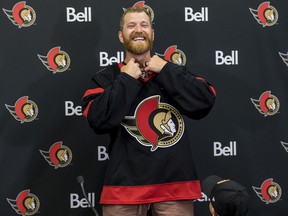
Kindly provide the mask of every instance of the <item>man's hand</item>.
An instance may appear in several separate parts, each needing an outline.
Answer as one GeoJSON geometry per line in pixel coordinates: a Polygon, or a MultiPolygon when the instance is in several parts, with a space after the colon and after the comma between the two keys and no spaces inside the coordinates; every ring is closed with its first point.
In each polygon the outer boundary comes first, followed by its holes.
{"type": "Polygon", "coordinates": [[[154,55],[150,60],[145,63],[145,67],[146,66],[144,70],[147,71],[152,71],[156,73],[159,73],[165,65],[166,63],[167,65],[167,61],[163,60],[163,59],[156,55],[154,55]]]}
{"type": "Polygon", "coordinates": [[[121,72],[123,72],[131,76],[136,79],[138,79],[141,75],[142,73],[139,67],[139,64],[135,62],[135,59],[133,58],[131,58],[127,64],[128,65],[124,65],[121,69],[121,72]]]}

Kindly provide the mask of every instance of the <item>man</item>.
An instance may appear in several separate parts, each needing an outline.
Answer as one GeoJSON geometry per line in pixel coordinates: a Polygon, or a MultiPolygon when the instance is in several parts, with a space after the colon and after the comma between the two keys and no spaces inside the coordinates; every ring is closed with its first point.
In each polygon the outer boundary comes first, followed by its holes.
{"type": "Polygon", "coordinates": [[[216,175],[212,175],[207,177],[202,181],[201,186],[204,193],[210,198],[209,209],[212,215],[213,216],[244,216],[248,215],[249,203],[249,196],[244,186],[243,186],[236,182],[229,179],[223,179],[216,175]]]}
{"type": "Polygon", "coordinates": [[[90,87],[82,98],[83,106],[83,115],[87,118],[90,125],[96,133],[109,133],[111,138],[109,149],[109,158],[100,202],[103,206],[103,216],[127,216],[146,215],[150,206],[153,215],[194,216],[193,200],[201,197],[200,183],[197,177],[193,162],[191,145],[189,135],[184,128],[188,126],[185,121],[189,118],[198,119],[202,118],[208,114],[215,102],[215,90],[202,78],[198,78],[184,67],[166,61],[155,55],[151,57],[150,52],[154,38],[150,15],[144,8],[134,7],[126,9],[121,19],[120,24],[119,39],[126,49],[126,54],[124,62],[112,65],[93,75],[90,87]],[[165,131],[170,131],[169,137],[165,131]]]}

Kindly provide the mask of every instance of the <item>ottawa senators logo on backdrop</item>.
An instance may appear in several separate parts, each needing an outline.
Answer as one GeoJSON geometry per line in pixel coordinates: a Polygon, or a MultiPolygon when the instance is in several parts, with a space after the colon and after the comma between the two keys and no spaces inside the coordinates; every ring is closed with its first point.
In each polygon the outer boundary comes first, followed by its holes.
{"type": "Polygon", "coordinates": [[[277,97],[271,94],[271,91],[267,91],[263,93],[262,93],[258,100],[251,98],[250,98],[252,102],[259,112],[265,116],[265,117],[269,115],[270,116],[275,114],[278,113],[280,107],[280,103],[277,97]]]}
{"type": "Polygon", "coordinates": [[[262,183],[262,184],[260,188],[252,186],[253,189],[261,201],[265,202],[266,204],[273,203],[277,202],[280,198],[282,194],[282,192],[281,188],[277,183],[273,182],[273,179],[271,178],[266,180],[262,183]]]}
{"type": "Polygon", "coordinates": [[[279,54],[281,58],[286,65],[287,67],[288,65],[288,51],[287,54],[279,52],[279,54]]]}
{"type": "Polygon", "coordinates": [[[29,215],[33,215],[38,212],[40,205],[40,204],[39,200],[37,196],[31,193],[29,189],[28,189],[19,193],[16,199],[15,200],[7,198],[8,203],[9,203],[14,210],[20,215],[24,216],[29,215]]]}
{"type": "Polygon", "coordinates": [[[54,47],[48,52],[47,56],[43,56],[38,54],[38,57],[48,70],[53,72],[53,74],[57,73],[58,72],[62,72],[66,71],[69,67],[71,62],[70,59],[69,55],[65,52],[61,50],[61,47],[54,47]]]}
{"type": "Polygon", "coordinates": [[[72,153],[70,149],[66,146],[62,145],[62,141],[59,141],[55,143],[50,147],[49,151],[47,151],[39,150],[42,155],[47,162],[56,169],[60,167],[60,168],[65,167],[71,163],[72,157],[72,153]]]}
{"type": "Polygon", "coordinates": [[[163,57],[164,55],[164,59],[168,61],[172,62],[176,64],[184,66],[186,63],[186,57],[183,51],[177,49],[177,45],[173,45],[169,47],[168,47],[164,53],[164,54],[155,53],[158,54],[156,55],[163,57]]]}
{"type": "Polygon", "coordinates": [[[17,100],[14,106],[9,105],[5,104],[6,107],[10,113],[16,120],[22,122],[20,123],[29,122],[35,120],[38,114],[38,109],[37,104],[30,100],[28,100],[28,96],[23,96],[17,100]]]}
{"type": "Polygon", "coordinates": [[[260,4],[257,10],[250,8],[249,9],[252,14],[258,23],[264,27],[267,26],[272,26],[277,23],[278,19],[278,15],[279,16],[277,11],[274,7],[270,5],[270,2],[265,2],[261,4],[260,4]]]}
{"type": "Polygon", "coordinates": [[[36,14],[33,8],[27,5],[25,1],[23,1],[14,5],[14,6],[11,11],[3,8],[4,13],[5,13],[10,20],[14,25],[18,26],[18,28],[27,27],[31,26],[35,21],[36,19],[36,14]]]}
{"type": "MultiPolygon", "coordinates": [[[[142,8],[143,7],[148,13],[149,15],[150,13],[151,18],[151,22],[153,22],[154,18],[154,12],[151,7],[150,7],[147,5],[145,5],[145,1],[140,1],[136,2],[133,6],[137,6],[142,8]]],[[[127,10],[125,9],[127,8],[123,8],[123,11],[127,10]]]]}
{"type": "Polygon", "coordinates": [[[145,146],[151,146],[151,151],[155,151],[158,147],[163,148],[170,147],[174,145],[179,141],[182,136],[184,132],[184,122],[182,117],[180,113],[175,108],[168,104],[164,103],[160,103],[160,95],[155,95],[157,96],[152,96],[142,101],[138,106],[135,111],[134,116],[126,116],[121,124],[125,127],[129,134],[136,138],[139,143],[145,146]]]}

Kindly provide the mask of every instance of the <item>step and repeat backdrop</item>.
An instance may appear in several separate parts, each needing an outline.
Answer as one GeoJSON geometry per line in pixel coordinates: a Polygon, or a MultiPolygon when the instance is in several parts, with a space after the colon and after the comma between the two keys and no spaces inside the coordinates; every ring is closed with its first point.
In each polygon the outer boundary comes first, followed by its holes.
{"type": "MultiPolygon", "coordinates": [[[[179,0],[140,1],[84,0],[0,0],[0,74],[1,78],[0,91],[0,165],[1,169],[0,188],[0,215],[87,216],[95,215],[82,192],[81,182],[92,205],[101,216],[101,206],[98,205],[106,162],[109,158],[106,149],[109,137],[105,135],[97,135],[91,130],[82,114],[80,102],[93,74],[113,63],[123,61],[125,52],[118,38],[119,20],[125,8],[135,5],[148,8],[153,17],[153,23],[155,30],[155,39],[152,53],[171,61],[174,53],[180,56],[182,60],[174,63],[184,65],[213,84],[217,92],[216,104],[208,116],[187,126],[193,142],[195,162],[200,180],[211,174],[233,179],[245,185],[250,195],[250,216],[288,216],[288,84],[288,2],[276,0],[267,1],[263,0],[246,1],[232,0],[179,0]]],[[[203,192],[203,197],[195,202],[196,215],[210,215],[208,207],[209,200],[203,192]]]]}

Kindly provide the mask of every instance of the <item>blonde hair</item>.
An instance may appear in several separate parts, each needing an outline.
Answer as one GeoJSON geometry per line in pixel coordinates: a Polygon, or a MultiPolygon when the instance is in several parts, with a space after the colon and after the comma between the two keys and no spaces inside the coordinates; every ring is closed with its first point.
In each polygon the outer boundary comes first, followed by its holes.
{"type": "Polygon", "coordinates": [[[134,6],[126,9],[125,10],[120,19],[120,31],[124,30],[123,29],[124,23],[124,17],[127,15],[125,14],[132,13],[139,13],[143,12],[146,13],[149,18],[151,26],[152,26],[152,17],[150,13],[145,7],[134,6]]]}

